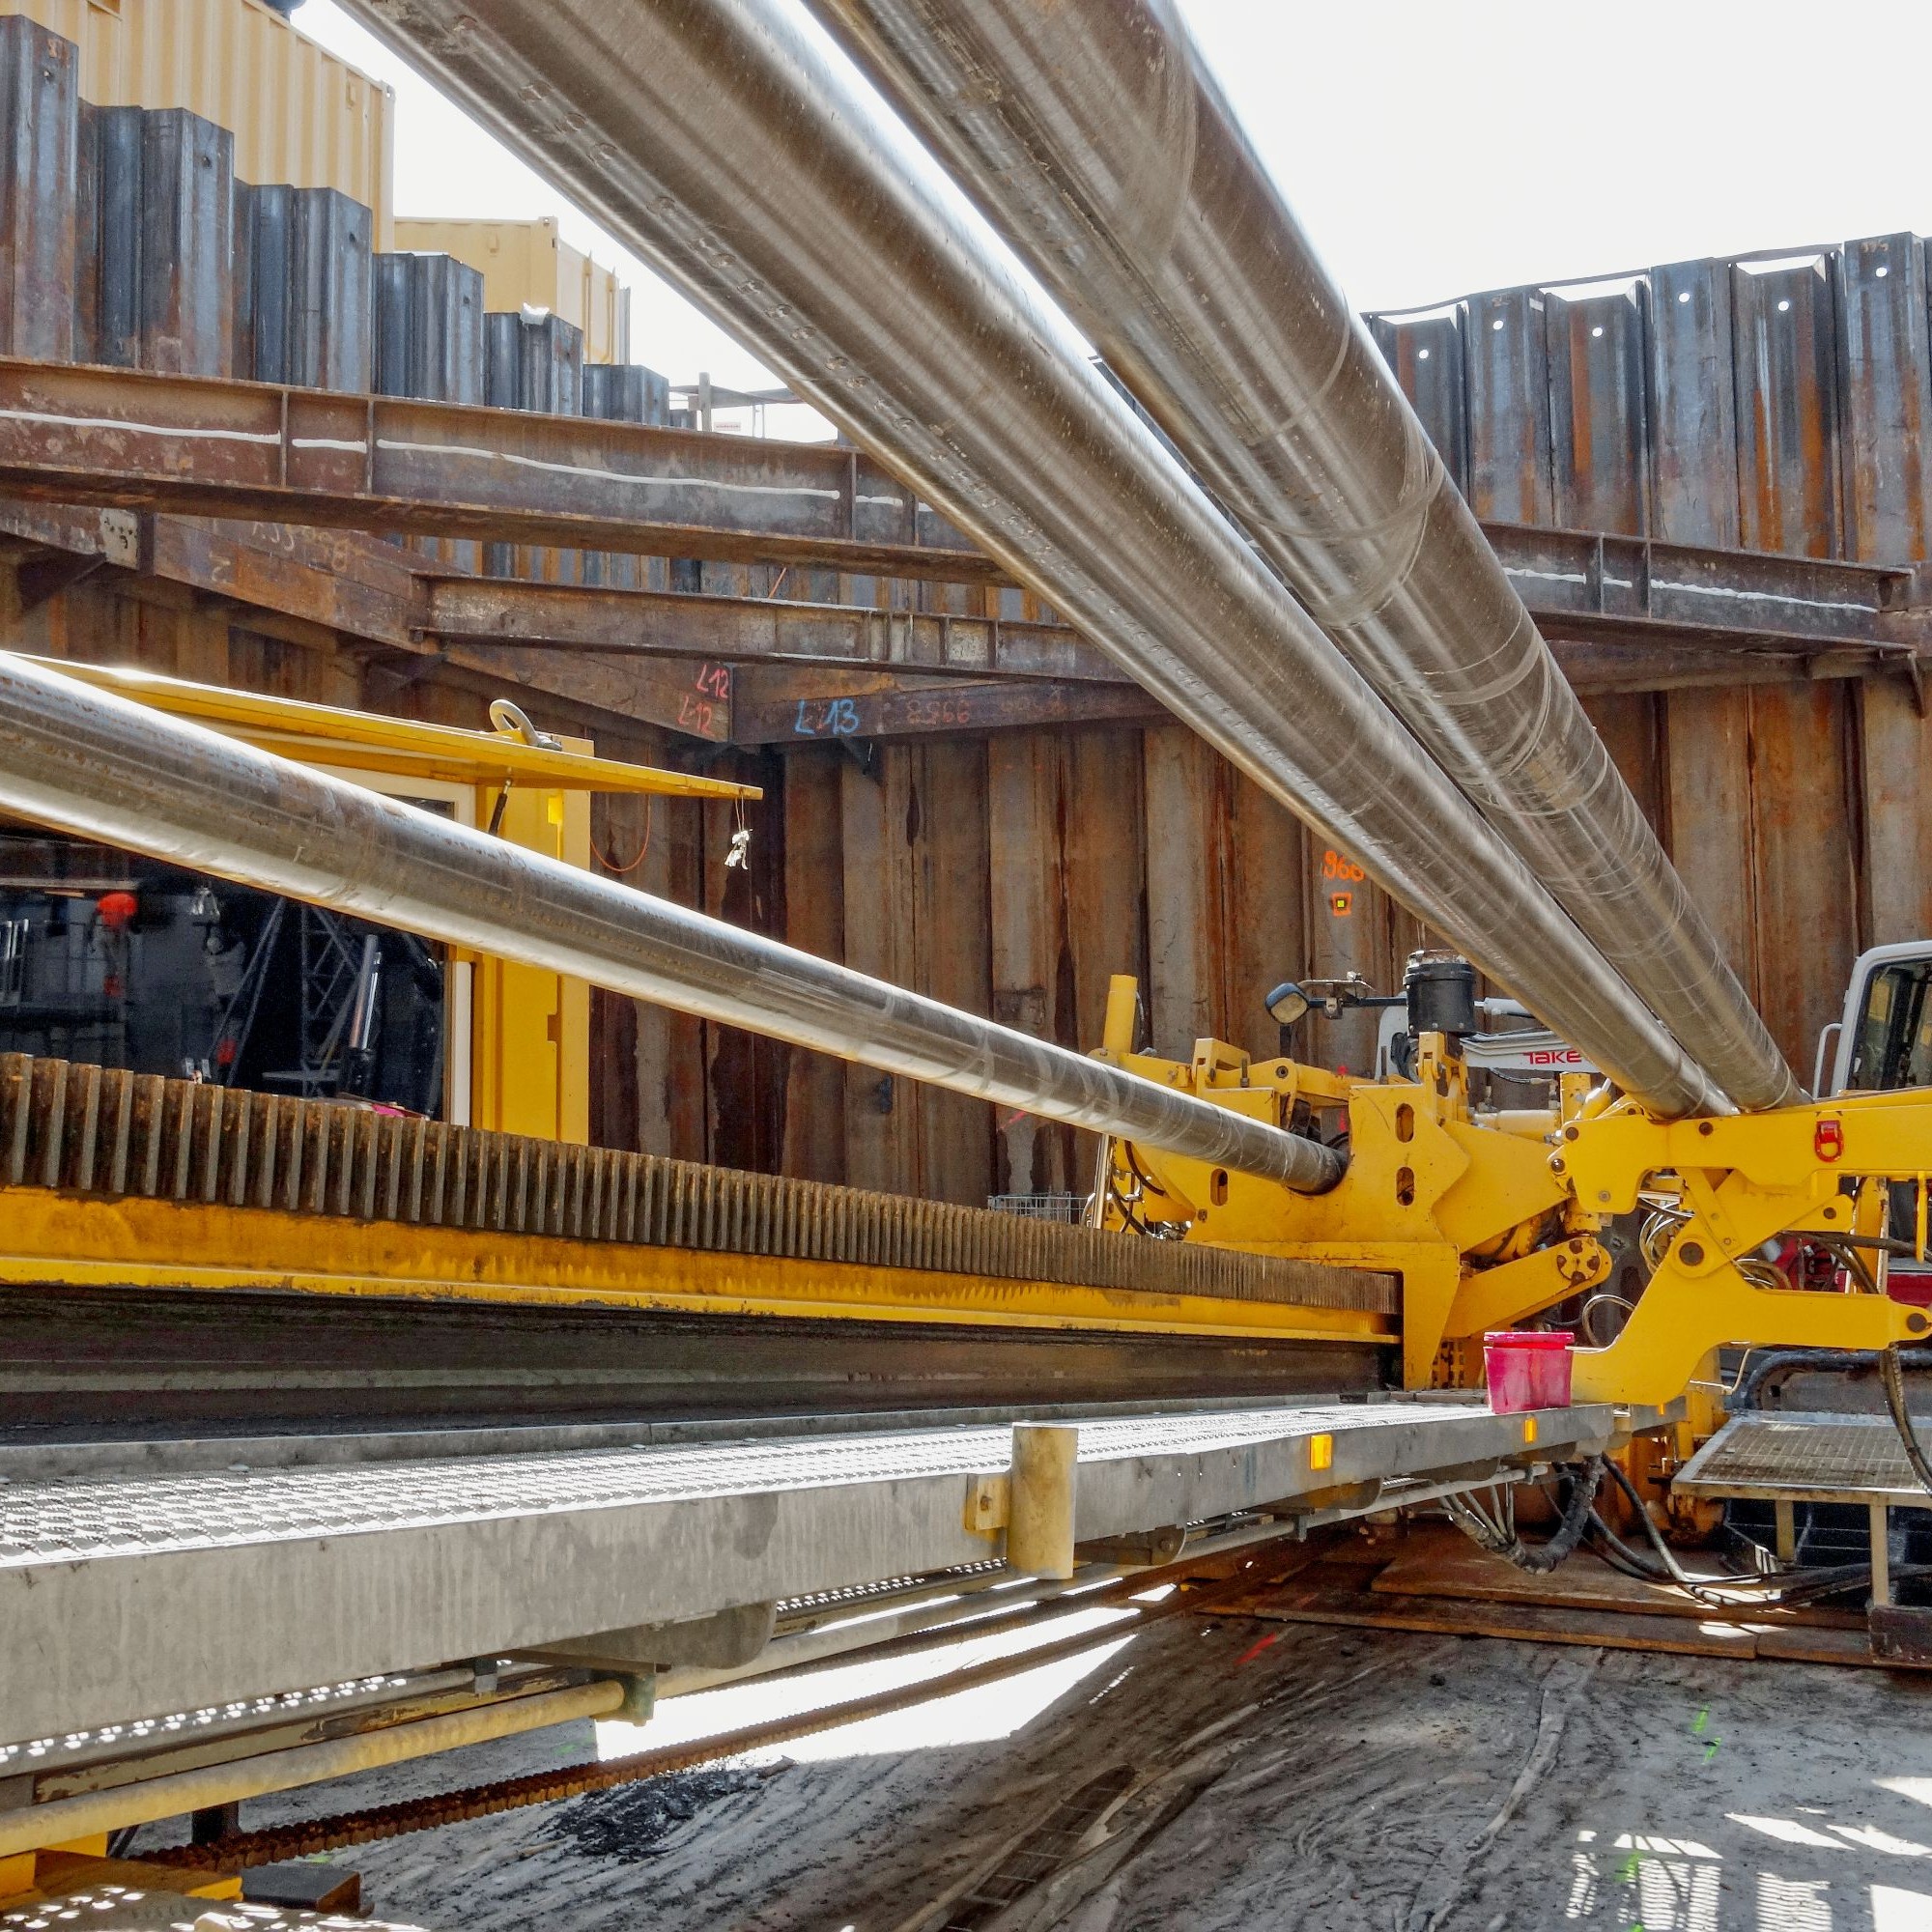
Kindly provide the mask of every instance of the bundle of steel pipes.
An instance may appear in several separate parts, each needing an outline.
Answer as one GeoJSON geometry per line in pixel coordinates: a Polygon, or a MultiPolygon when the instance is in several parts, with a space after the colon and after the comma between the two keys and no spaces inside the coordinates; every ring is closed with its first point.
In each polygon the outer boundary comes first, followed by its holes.
{"type": "MultiPolygon", "coordinates": [[[[515,0],[350,0],[362,15],[1029,585],[1105,645],[1145,687],[1658,1114],[1781,1104],[1797,1086],[1367,336],[1321,268],[1165,0],[812,0],[819,13],[1040,279],[1017,270],[910,146],[915,138],[794,0],[671,0],[630,10],[552,0],[540,33],[515,0]],[[1076,323],[1166,435],[1167,442],[1092,363],[1076,323]]],[[[0,802],[50,823],[537,964],[1084,1126],[1141,1137],[1316,1191],[1340,1173],[1332,1151],[694,915],[542,863],[23,666],[0,675],[0,716],[11,740],[0,802]]]]}

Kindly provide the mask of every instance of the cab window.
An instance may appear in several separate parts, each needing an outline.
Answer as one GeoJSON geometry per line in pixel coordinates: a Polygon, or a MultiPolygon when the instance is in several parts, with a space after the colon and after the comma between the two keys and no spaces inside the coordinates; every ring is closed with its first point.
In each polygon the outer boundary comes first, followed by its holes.
{"type": "Polygon", "coordinates": [[[1932,1086],[1932,1003],[1926,998],[1932,986],[1932,959],[1898,961],[1877,967],[1867,980],[1849,1069],[1849,1086],[1863,1092],[1932,1086]]]}

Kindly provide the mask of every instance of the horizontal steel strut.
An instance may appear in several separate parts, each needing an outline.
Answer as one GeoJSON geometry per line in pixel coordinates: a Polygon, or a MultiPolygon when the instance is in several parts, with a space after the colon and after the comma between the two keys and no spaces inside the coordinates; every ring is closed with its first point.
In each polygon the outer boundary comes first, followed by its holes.
{"type": "Polygon", "coordinates": [[[29,1056],[0,1056],[0,1185],[54,1188],[95,1199],[138,1198],[579,1240],[639,1243],[702,1251],[970,1274],[999,1279],[1398,1314],[1400,1288],[1392,1275],[1057,1224],[959,1206],[384,1115],[328,1102],[265,1094],[29,1056]]]}

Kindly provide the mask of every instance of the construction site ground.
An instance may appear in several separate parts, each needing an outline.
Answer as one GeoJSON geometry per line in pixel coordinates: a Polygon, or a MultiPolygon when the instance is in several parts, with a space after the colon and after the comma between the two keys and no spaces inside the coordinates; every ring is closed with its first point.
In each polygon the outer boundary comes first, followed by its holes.
{"type": "MultiPolygon", "coordinates": [[[[1631,1588],[1578,1558],[1564,1589],[1598,1607],[1544,1610],[1478,1560],[1445,1595],[1404,1594],[1415,1548],[1359,1540],[1241,1608],[1158,1621],[1131,1638],[992,1686],[720,1766],[333,1853],[363,1873],[366,1905],[384,1918],[472,1932],[620,1927],[896,1932],[1066,1927],[1071,1932],[1296,1928],[1298,1932],[1529,1932],[1569,1925],[1625,1932],[1883,1932],[1932,1927],[1932,1675],[1793,1660],[1805,1645],[1852,1658],[1864,1648],[1856,1614],[1813,1614],[1766,1646],[1772,1628],[1631,1605],[1631,1588]],[[1466,1634],[1515,1617],[1540,1640],[1466,1634]]],[[[247,1829],[590,1759],[600,1743],[585,1724],[243,1807],[247,1829]]],[[[607,1730],[605,1756],[772,1713],[779,1686],[744,1686],[727,1707],[675,1699],[646,1731],[607,1730]]],[[[808,1694],[829,1701],[884,1681],[840,1673],[808,1694]]],[[[897,1668],[940,1669],[958,1660],[944,1653],[897,1668]]]]}

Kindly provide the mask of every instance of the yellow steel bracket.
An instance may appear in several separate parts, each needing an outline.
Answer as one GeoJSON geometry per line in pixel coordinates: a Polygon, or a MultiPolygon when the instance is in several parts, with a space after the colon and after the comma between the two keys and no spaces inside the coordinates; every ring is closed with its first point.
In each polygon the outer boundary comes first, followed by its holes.
{"type": "Polygon", "coordinates": [[[1611,1271],[1611,1256],[1592,1235],[1579,1235],[1554,1245],[1464,1276],[1444,1326],[1450,1338],[1474,1336],[1520,1322],[1578,1293],[1600,1287],[1611,1271]]]}
{"type": "MultiPolygon", "coordinates": [[[[1336,1188],[1310,1197],[1151,1148],[1109,1149],[1110,1175],[1145,1219],[1185,1229],[1189,1239],[1401,1275],[1403,1286],[1404,1382],[1429,1386],[1444,1341],[1520,1319],[1605,1278],[1610,1263],[1593,1236],[1598,1216],[1577,1213],[1567,1182],[1550,1172],[1541,1120],[1527,1132],[1499,1131],[1469,1117],[1464,1066],[1439,1036],[1422,1037],[1413,1081],[1366,1083],[1283,1059],[1257,1059],[1224,1042],[1200,1040],[1185,1064],[1132,1051],[1139,1006],[1136,983],[1122,975],[1111,984],[1102,1047],[1095,1057],[1259,1119],[1285,1125],[1297,1106],[1348,1111],[1351,1144],[1350,1168],[1336,1188]]],[[[1581,1091],[1568,1098],[1573,1114],[1581,1103],[1581,1091]]]]}
{"type": "Polygon", "coordinates": [[[1828,1347],[1873,1350],[1924,1336],[1932,1326],[1925,1313],[1879,1294],[1765,1288],[1747,1278],[1737,1265],[1773,1237],[1789,1232],[1845,1236],[1875,1233],[1885,1180],[1915,1179],[1932,1168],[1932,1091],[1858,1096],[1754,1115],[1659,1123],[1631,1106],[1567,1127],[1551,1168],[1570,1180],[1581,1205],[1604,1214],[1632,1211],[1642,1190],[1673,1192],[1688,1216],[1614,1345],[1577,1351],[1574,1379],[1576,1400],[1662,1405],[1683,1392],[1710,1351],[1722,1345],[1828,1347]]]}

